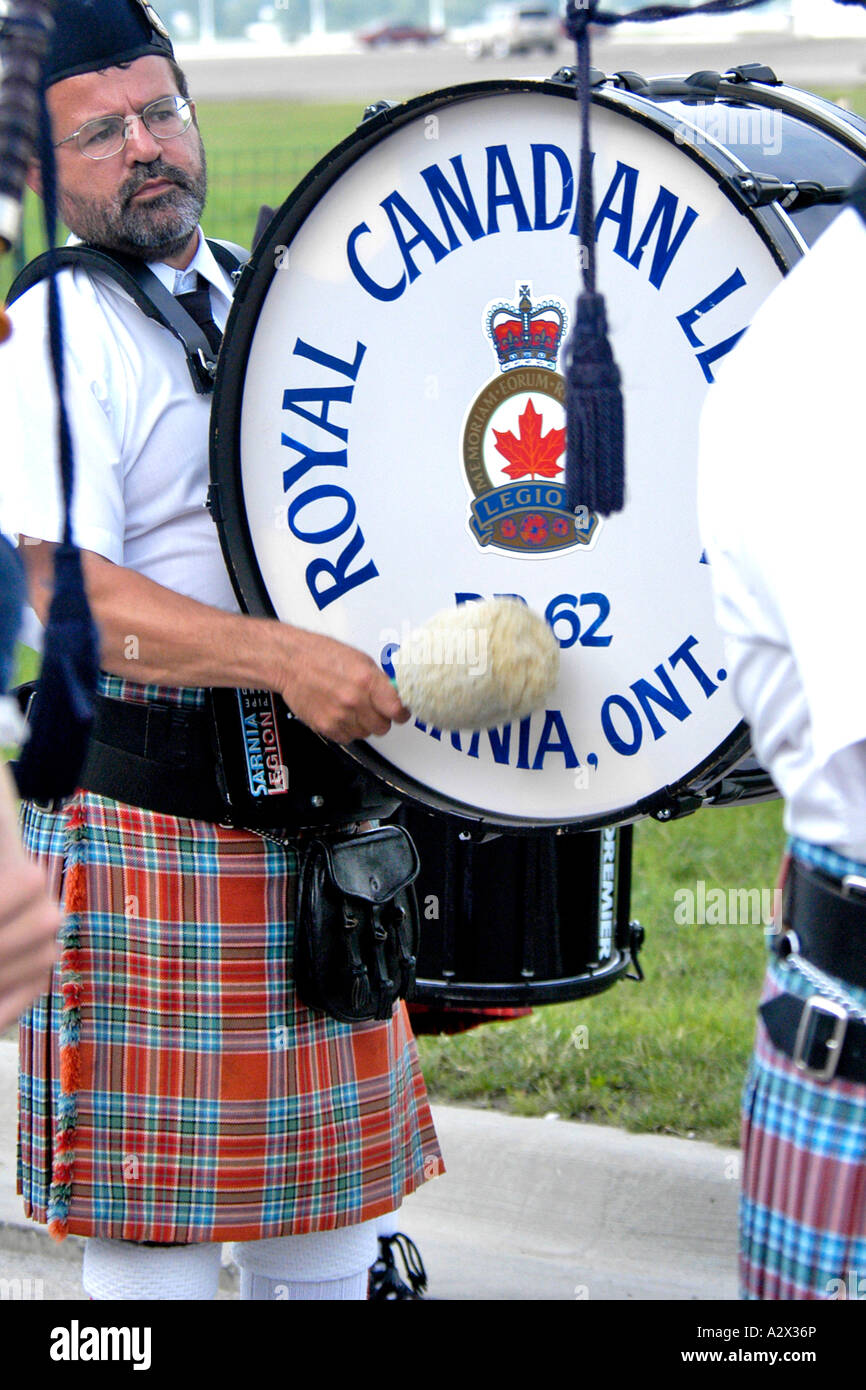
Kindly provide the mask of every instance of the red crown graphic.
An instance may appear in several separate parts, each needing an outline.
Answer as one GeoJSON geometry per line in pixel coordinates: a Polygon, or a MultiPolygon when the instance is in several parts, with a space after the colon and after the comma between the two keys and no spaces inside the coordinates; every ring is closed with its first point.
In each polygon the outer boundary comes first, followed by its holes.
{"type": "Polygon", "coordinates": [[[563,304],[550,298],[534,306],[531,299],[531,283],[517,286],[519,298],[517,305],[502,303],[493,304],[487,315],[485,328],[492,339],[501,370],[506,371],[530,362],[552,370],[556,369],[559,347],[567,327],[567,315],[563,304]]]}

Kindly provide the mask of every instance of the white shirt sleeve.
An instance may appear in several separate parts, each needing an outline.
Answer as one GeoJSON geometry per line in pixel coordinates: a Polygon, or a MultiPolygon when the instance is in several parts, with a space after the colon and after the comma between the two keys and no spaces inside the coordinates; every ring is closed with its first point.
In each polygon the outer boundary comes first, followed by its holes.
{"type": "Polygon", "coordinates": [[[773,711],[774,690],[766,684],[768,670],[778,671],[781,686],[785,662],[792,662],[805,700],[813,755],[817,765],[826,765],[837,752],[866,739],[866,444],[863,403],[866,386],[866,231],[855,212],[845,211],[768,300],[709,394],[701,425],[700,509],[702,531],[712,567],[719,619],[727,635],[735,662],[735,688],[746,717],[766,739],[776,721],[773,711]],[[775,665],[754,660],[755,652],[776,647],[779,658],[775,665]],[[763,689],[754,673],[763,673],[763,689]]]}
{"type": "MultiPolygon", "coordinates": [[[[94,551],[117,564],[123,561],[125,518],[120,442],[123,426],[123,384],[100,347],[99,310],[86,276],[77,271],[63,271],[59,278],[65,337],[65,396],[74,454],[73,538],[83,549],[94,551]]],[[[12,306],[13,336],[3,349],[0,376],[0,419],[4,421],[5,459],[0,480],[0,514],[4,531],[55,542],[63,538],[63,511],[57,436],[57,404],[50,364],[46,315],[47,286],[40,283],[12,306]]]]}

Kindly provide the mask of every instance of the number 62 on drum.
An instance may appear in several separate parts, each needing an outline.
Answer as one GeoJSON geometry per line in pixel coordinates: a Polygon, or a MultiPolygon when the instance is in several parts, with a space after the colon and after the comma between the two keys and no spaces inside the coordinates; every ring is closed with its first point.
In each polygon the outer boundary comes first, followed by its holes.
{"type": "MultiPolygon", "coordinates": [[[[607,647],[611,642],[613,634],[599,631],[610,615],[610,600],[602,592],[592,591],[578,595],[563,593],[556,595],[547,605],[544,611],[544,617],[556,635],[561,648],[566,649],[578,643],[583,646],[607,647]],[[597,610],[588,627],[584,630],[577,612],[577,608],[593,608],[597,610]],[[564,637],[556,626],[563,623],[567,626],[564,637]]],[[[454,599],[457,604],[481,600],[484,596],[477,593],[457,592],[454,599]]],[[[527,604],[525,596],[515,593],[495,593],[492,598],[513,598],[527,604]]]]}

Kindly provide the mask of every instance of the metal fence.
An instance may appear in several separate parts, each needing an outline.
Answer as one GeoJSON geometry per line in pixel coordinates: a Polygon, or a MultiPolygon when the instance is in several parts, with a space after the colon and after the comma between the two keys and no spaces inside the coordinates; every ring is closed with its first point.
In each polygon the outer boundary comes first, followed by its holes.
{"type": "Polygon", "coordinates": [[[209,198],[203,222],[209,235],[225,238],[249,246],[260,208],[264,204],[277,209],[326,152],[322,147],[294,148],[284,150],[274,149],[241,155],[216,153],[209,156],[209,198]]]}
{"type": "MultiPolygon", "coordinates": [[[[303,147],[272,148],[235,153],[217,150],[208,154],[209,194],[203,222],[208,234],[249,246],[261,206],[279,207],[298,184],[327,151],[327,146],[312,145],[303,147]]],[[[17,271],[45,247],[41,218],[41,206],[34,196],[28,194],[25,206],[24,227],[20,245],[0,262],[0,299],[4,296],[17,271]]],[[[59,239],[64,242],[67,233],[64,228],[59,239]]]]}

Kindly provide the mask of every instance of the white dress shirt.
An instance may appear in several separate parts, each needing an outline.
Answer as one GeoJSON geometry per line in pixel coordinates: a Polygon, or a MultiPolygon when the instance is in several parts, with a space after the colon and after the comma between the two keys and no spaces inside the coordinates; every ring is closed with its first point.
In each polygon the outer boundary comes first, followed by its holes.
{"type": "MultiPolygon", "coordinates": [[[[211,398],[194,393],[182,347],[168,331],[146,317],[116,283],[76,267],[62,271],[59,280],[65,328],[66,398],[75,453],[74,538],[83,548],[136,571],[173,590],[224,610],[238,609],[221,553],[216,529],[205,507],[208,482],[208,427],[211,398]]],[[[0,485],[0,518],[5,532],[59,542],[63,516],[57,456],[54,394],[49,365],[45,313],[46,283],[39,283],[12,306],[13,337],[4,350],[0,386],[0,416],[4,423],[5,448],[0,485]]],[[[231,284],[201,235],[194,260],[183,273],[159,262],[149,267],[174,294],[195,287],[198,272],[209,282],[214,321],[223,328],[230,308],[231,284]]]]}
{"type": "Polygon", "coordinates": [[[752,731],[754,750],[786,799],[785,824],[788,832],[866,862],[866,370],[866,227],[853,209],[845,209],[766,301],[708,393],[700,431],[699,498],[700,523],[715,585],[717,617],[726,635],[733,692],[752,731]]]}

